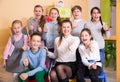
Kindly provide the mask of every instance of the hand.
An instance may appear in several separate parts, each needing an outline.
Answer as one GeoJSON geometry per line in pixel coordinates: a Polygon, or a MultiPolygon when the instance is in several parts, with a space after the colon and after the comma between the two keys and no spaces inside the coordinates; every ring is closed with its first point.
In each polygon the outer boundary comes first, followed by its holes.
{"type": "Polygon", "coordinates": [[[110,30],[109,29],[106,23],[105,26],[102,28],[106,31],[110,30]]]}
{"type": "Polygon", "coordinates": [[[93,52],[94,48],[90,43],[89,48],[91,52],[93,52]]]}
{"type": "Polygon", "coordinates": [[[22,80],[26,80],[28,77],[28,73],[22,73],[20,76],[20,77],[22,80]]]}
{"type": "Polygon", "coordinates": [[[42,32],[42,28],[40,27],[38,27],[38,31],[41,32],[42,32]]]}
{"type": "Polygon", "coordinates": [[[3,65],[4,69],[6,66],[6,60],[4,58],[3,65]]]}
{"type": "Polygon", "coordinates": [[[97,69],[97,67],[96,63],[95,63],[91,65],[92,70],[93,69],[97,69]]]}
{"type": "Polygon", "coordinates": [[[48,48],[44,46],[44,50],[45,48],[47,55],[48,53],[48,48]]]}
{"type": "Polygon", "coordinates": [[[33,27],[33,23],[32,23],[29,28],[31,30],[33,30],[34,26],[33,27]]]}
{"type": "Polygon", "coordinates": [[[68,49],[71,50],[71,49],[70,46],[71,48],[71,43],[69,41],[68,43],[68,49]]]}
{"type": "Polygon", "coordinates": [[[29,49],[28,48],[28,46],[27,45],[23,45],[22,49],[25,50],[29,49]]]}
{"type": "Polygon", "coordinates": [[[43,30],[44,32],[48,32],[48,28],[46,26],[43,30]]]}
{"type": "Polygon", "coordinates": [[[28,58],[26,57],[23,62],[24,66],[27,67],[28,67],[29,61],[28,63],[28,58]]]}

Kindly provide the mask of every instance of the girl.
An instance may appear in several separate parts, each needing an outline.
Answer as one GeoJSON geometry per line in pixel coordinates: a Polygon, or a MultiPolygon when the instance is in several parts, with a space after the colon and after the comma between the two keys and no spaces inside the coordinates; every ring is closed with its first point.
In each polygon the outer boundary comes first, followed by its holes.
{"type": "Polygon", "coordinates": [[[43,7],[40,5],[36,5],[34,8],[34,18],[29,19],[28,22],[28,27],[29,33],[30,35],[35,32],[39,32],[42,33],[42,29],[44,25],[45,21],[45,19],[43,15],[43,7]]]}
{"type": "Polygon", "coordinates": [[[97,7],[93,7],[91,10],[91,21],[86,24],[85,27],[90,29],[93,37],[98,43],[100,52],[100,54],[104,54],[104,43],[105,45],[104,39],[102,35],[103,31],[108,31],[108,29],[107,25],[103,22],[102,21],[101,16],[101,12],[99,8],[97,7]]]}
{"type": "Polygon", "coordinates": [[[43,35],[43,39],[45,40],[46,47],[48,48],[48,50],[53,52],[54,50],[54,42],[55,38],[59,36],[59,29],[61,25],[61,22],[58,9],[56,8],[52,8],[51,10],[50,8],[49,16],[50,14],[51,22],[46,23],[44,26],[43,33],[44,31],[43,35]]]}
{"type": "Polygon", "coordinates": [[[98,79],[98,74],[99,74],[101,70],[102,64],[100,61],[100,57],[99,48],[97,43],[94,39],[93,41],[93,38],[89,29],[88,28],[84,28],[81,32],[80,37],[81,40],[81,44],[79,46],[79,50],[82,61],[83,65],[84,64],[83,66],[79,66],[77,73],[77,82],[85,82],[84,77],[86,75],[88,75],[90,77],[91,81],[92,82],[99,82],[98,79]]]}
{"type": "Polygon", "coordinates": [[[17,82],[17,74],[25,69],[24,68],[23,66],[19,64],[20,62],[20,58],[21,60],[22,55],[21,55],[23,51],[28,49],[28,39],[27,35],[23,35],[22,32],[22,22],[19,20],[14,20],[12,24],[12,30],[13,30],[15,34],[10,37],[7,43],[4,53],[4,66],[5,66],[7,71],[12,73],[13,77],[13,82],[17,82]]]}
{"type": "Polygon", "coordinates": [[[18,82],[24,82],[32,76],[35,76],[36,81],[39,82],[44,82],[44,76],[46,72],[45,59],[46,61],[46,53],[45,49],[39,48],[39,47],[41,43],[41,35],[38,33],[33,33],[31,36],[30,42],[31,46],[31,49],[24,52],[21,60],[21,64],[23,64],[29,68],[27,69],[21,73],[19,74],[18,78],[18,82]]]}
{"type": "Polygon", "coordinates": [[[61,36],[56,38],[55,41],[55,47],[54,54],[50,52],[48,52],[48,56],[51,58],[52,58],[56,59],[56,63],[54,69],[53,67],[50,73],[51,81],[52,82],[68,82],[68,79],[72,77],[73,76],[74,76],[76,68],[76,50],[78,46],[80,41],[79,38],[71,35],[72,27],[72,23],[68,20],[64,20],[62,23],[61,32],[62,30],[61,36]]]}

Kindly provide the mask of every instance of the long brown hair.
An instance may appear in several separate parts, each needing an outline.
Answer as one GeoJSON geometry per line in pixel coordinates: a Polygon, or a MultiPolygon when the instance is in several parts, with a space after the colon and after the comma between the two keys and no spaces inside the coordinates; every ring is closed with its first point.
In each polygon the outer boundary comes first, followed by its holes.
{"type": "MultiPolygon", "coordinates": [[[[43,29],[45,22],[45,18],[43,14],[40,19],[39,26],[43,29]]],[[[35,5],[34,10],[34,12],[37,7],[38,7],[42,9],[42,13],[44,11],[42,6],[40,5],[35,5]]]]}
{"type": "MultiPolygon", "coordinates": [[[[98,10],[98,13],[101,14],[101,12],[100,8],[96,7],[93,7],[91,10],[90,14],[92,14],[94,9],[98,10]]],[[[100,15],[100,20],[102,27],[101,31],[102,35],[106,32],[105,31],[103,28],[103,24],[101,16],[100,15]]],[[[93,21],[93,18],[91,16],[91,21],[93,21]]]]}
{"type": "MultiPolygon", "coordinates": [[[[61,44],[63,35],[62,31],[62,27],[61,26],[61,31],[60,38],[58,44],[58,48],[61,44]]],[[[62,26],[64,22],[65,23],[70,23],[72,29],[72,24],[70,20],[63,20],[61,24],[62,26]]]]}
{"type": "Polygon", "coordinates": [[[59,16],[57,17],[58,25],[61,26],[61,20],[59,12],[60,11],[56,8],[51,8],[49,12],[49,14],[50,14],[52,10],[56,10],[57,11],[59,16]]]}

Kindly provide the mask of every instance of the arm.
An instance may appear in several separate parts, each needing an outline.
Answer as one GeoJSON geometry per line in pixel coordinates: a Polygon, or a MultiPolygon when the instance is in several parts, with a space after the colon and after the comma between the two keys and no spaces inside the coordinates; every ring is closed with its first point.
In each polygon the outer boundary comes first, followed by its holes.
{"type": "Polygon", "coordinates": [[[69,50],[74,51],[78,48],[78,46],[80,43],[80,41],[78,37],[77,36],[72,44],[68,43],[68,46],[69,50]]]}
{"type": "Polygon", "coordinates": [[[90,67],[92,64],[88,62],[86,50],[85,51],[85,47],[82,43],[79,47],[79,51],[82,61],[83,64],[89,68],[90,68],[90,67]]]}
{"type": "Polygon", "coordinates": [[[28,50],[30,48],[28,43],[29,41],[28,36],[26,35],[24,35],[24,44],[22,48],[24,49],[22,50],[28,50]]]}
{"type": "Polygon", "coordinates": [[[46,55],[46,51],[44,49],[40,55],[42,55],[40,59],[41,59],[40,62],[39,66],[36,68],[28,72],[28,76],[32,76],[39,71],[41,71],[45,69],[45,65],[46,55]]]}
{"type": "Polygon", "coordinates": [[[11,41],[11,37],[10,37],[5,48],[3,55],[3,59],[6,60],[8,57],[9,52],[10,48],[11,44],[12,45],[11,41]]]}
{"type": "Polygon", "coordinates": [[[90,49],[90,55],[92,55],[94,60],[96,61],[100,61],[100,55],[98,43],[95,41],[91,41],[92,52],[90,49]]]}

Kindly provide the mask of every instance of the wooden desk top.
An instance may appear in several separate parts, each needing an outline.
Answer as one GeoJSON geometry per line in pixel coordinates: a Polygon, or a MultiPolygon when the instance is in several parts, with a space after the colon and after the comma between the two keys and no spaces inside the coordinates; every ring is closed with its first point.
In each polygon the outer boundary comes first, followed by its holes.
{"type": "Polygon", "coordinates": [[[116,41],[116,36],[110,36],[109,38],[105,37],[104,40],[107,41],[116,41]]]}

